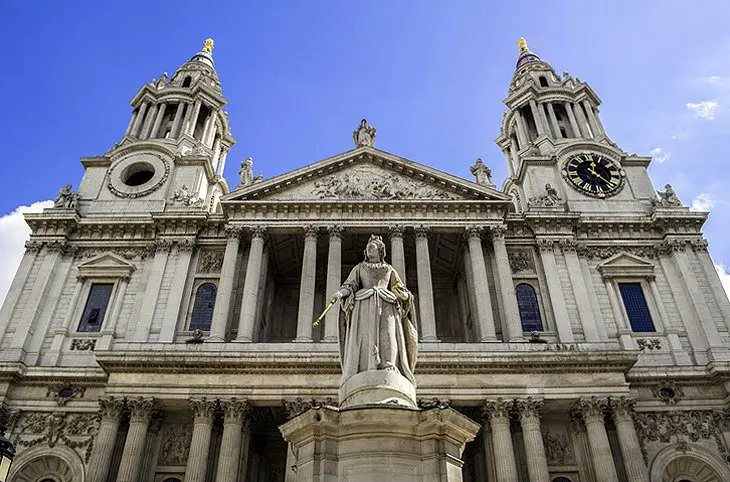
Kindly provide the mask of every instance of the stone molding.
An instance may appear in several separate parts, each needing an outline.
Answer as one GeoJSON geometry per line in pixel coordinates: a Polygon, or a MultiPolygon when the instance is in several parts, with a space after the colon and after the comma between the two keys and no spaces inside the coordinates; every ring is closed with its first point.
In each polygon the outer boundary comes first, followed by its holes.
{"type": "Polygon", "coordinates": [[[129,410],[131,422],[141,422],[148,423],[151,419],[156,409],[156,403],[154,398],[145,398],[141,396],[135,399],[131,399],[127,400],[127,406],[129,410]]]}
{"type": "Polygon", "coordinates": [[[220,407],[223,413],[224,423],[234,423],[241,424],[244,422],[251,412],[251,405],[247,399],[238,399],[234,397],[234,398],[219,401],[220,407]]]}
{"type": "Polygon", "coordinates": [[[573,410],[575,416],[580,417],[587,423],[599,421],[603,424],[605,415],[608,409],[608,399],[593,396],[580,398],[575,404],[573,410]]]}
{"type": "Polygon", "coordinates": [[[335,238],[342,238],[342,235],[344,231],[344,227],[340,225],[331,225],[326,228],[329,235],[330,239],[335,238]]]}
{"type": "Polygon", "coordinates": [[[189,404],[190,408],[193,413],[195,423],[201,423],[212,424],[218,405],[217,401],[213,400],[208,400],[204,397],[199,399],[193,399],[189,400],[189,404]]]}
{"type": "Polygon", "coordinates": [[[125,405],[125,400],[112,397],[107,397],[105,398],[100,398],[98,402],[100,407],[100,415],[102,419],[116,420],[119,421],[123,415],[126,404],[125,405]]]}

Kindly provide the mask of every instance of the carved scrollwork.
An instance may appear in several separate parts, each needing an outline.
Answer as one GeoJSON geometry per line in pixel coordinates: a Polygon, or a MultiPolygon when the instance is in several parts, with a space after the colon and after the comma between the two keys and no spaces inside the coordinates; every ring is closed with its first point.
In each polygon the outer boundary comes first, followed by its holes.
{"type": "Polygon", "coordinates": [[[247,399],[243,399],[232,398],[227,400],[221,400],[219,403],[224,415],[224,421],[227,423],[233,422],[242,424],[250,413],[251,407],[247,399]]]}
{"type": "Polygon", "coordinates": [[[58,406],[64,406],[68,401],[79,398],[83,398],[86,388],[82,386],[65,383],[53,384],[47,388],[46,397],[53,398],[58,406]]]}
{"type": "Polygon", "coordinates": [[[236,226],[228,225],[223,229],[225,229],[226,237],[229,238],[240,238],[241,235],[244,229],[240,226],[236,226]]]}
{"type": "Polygon", "coordinates": [[[156,408],[155,400],[152,398],[145,398],[141,396],[135,399],[131,399],[127,401],[127,405],[130,415],[130,420],[133,422],[148,422],[151,418],[156,408]]]}
{"type": "Polygon", "coordinates": [[[288,419],[291,419],[313,408],[319,408],[323,406],[337,406],[338,404],[334,399],[328,398],[324,400],[311,399],[295,398],[297,399],[283,400],[284,408],[287,414],[288,419]]]}
{"type": "Polygon", "coordinates": [[[655,397],[661,399],[666,405],[675,405],[684,398],[684,393],[682,388],[675,382],[669,380],[652,387],[652,392],[655,397]]]}
{"type": "Polygon", "coordinates": [[[508,418],[513,407],[513,401],[509,400],[504,400],[500,397],[495,400],[486,400],[482,407],[482,414],[485,419],[492,420],[496,418],[508,418]]]}
{"type": "Polygon", "coordinates": [[[659,338],[640,338],[636,340],[640,350],[659,350],[662,348],[661,341],[659,338]]]}
{"type": "Polygon", "coordinates": [[[213,420],[218,404],[216,400],[207,400],[205,397],[200,399],[193,399],[189,400],[189,404],[194,416],[196,423],[200,421],[210,424],[213,420]]]}
{"type": "Polygon", "coordinates": [[[572,446],[566,433],[551,434],[549,430],[546,430],[543,434],[544,447],[547,460],[550,465],[564,465],[573,462],[572,446]]]}
{"type": "Polygon", "coordinates": [[[494,239],[503,239],[505,236],[507,229],[505,226],[501,225],[498,225],[494,226],[488,226],[487,228],[491,238],[494,239]]]}
{"type": "Polygon", "coordinates": [[[451,401],[448,399],[431,398],[433,399],[417,399],[417,405],[418,407],[425,410],[435,408],[449,408],[451,405],[451,401]]]}
{"type": "Polygon", "coordinates": [[[106,419],[119,420],[122,416],[125,405],[125,401],[122,399],[117,399],[113,397],[109,397],[105,398],[99,398],[100,414],[102,419],[106,419]]]}
{"type": "Polygon", "coordinates": [[[521,420],[526,421],[530,420],[539,421],[542,412],[543,404],[542,400],[532,398],[531,396],[524,399],[516,399],[514,402],[514,409],[519,415],[521,420]]]}
{"type": "Polygon", "coordinates": [[[253,226],[249,227],[249,231],[251,234],[252,238],[265,238],[267,229],[265,226],[259,225],[255,225],[257,226],[253,226]]]}
{"type": "Polygon", "coordinates": [[[191,439],[192,439],[192,426],[188,424],[166,424],[161,432],[163,435],[160,451],[159,460],[159,465],[178,466],[184,466],[189,455],[191,439]]]}
{"type": "Polygon", "coordinates": [[[608,408],[608,400],[604,398],[599,398],[594,396],[592,397],[584,397],[579,399],[574,406],[574,410],[578,412],[585,422],[589,422],[599,420],[603,422],[604,415],[608,408]]]}
{"type": "Polygon", "coordinates": [[[93,446],[95,436],[98,430],[99,414],[55,412],[51,413],[45,412],[20,412],[14,440],[16,446],[31,447],[44,443],[51,449],[60,443],[70,448],[79,450],[84,455],[84,459],[88,462],[93,446]]]}
{"type": "Polygon", "coordinates": [[[509,252],[508,255],[509,264],[512,272],[517,273],[528,271],[534,271],[534,264],[532,254],[528,252],[522,251],[517,251],[513,252],[509,252]]]}
{"type": "Polygon", "coordinates": [[[78,338],[71,341],[70,350],[75,351],[94,351],[96,344],[97,339],[82,338],[78,338]]]}
{"type": "Polygon", "coordinates": [[[331,225],[327,227],[327,231],[329,235],[330,239],[335,238],[341,238],[344,231],[344,227],[340,225],[331,225]]]}
{"type": "Polygon", "coordinates": [[[223,264],[224,254],[218,251],[202,251],[199,256],[197,273],[220,273],[223,264]]]}

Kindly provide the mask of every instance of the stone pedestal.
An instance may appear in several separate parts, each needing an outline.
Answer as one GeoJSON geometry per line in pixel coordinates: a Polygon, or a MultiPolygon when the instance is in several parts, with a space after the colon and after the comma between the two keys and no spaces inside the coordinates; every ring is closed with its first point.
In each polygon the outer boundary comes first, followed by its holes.
{"type": "Polygon", "coordinates": [[[314,408],[296,417],[279,427],[284,438],[290,445],[295,455],[292,459],[292,480],[298,482],[333,482],[345,480],[351,482],[417,482],[462,482],[462,454],[465,444],[475,438],[480,426],[451,408],[419,409],[385,405],[344,409],[329,407],[314,408]]]}
{"type": "Polygon", "coordinates": [[[390,404],[416,408],[416,390],[412,383],[395,370],[372,370],[358,373],[350,378],[341,386],[339,391],[340,407],[344,409],[352,407],[379,404],[390,404]]]}

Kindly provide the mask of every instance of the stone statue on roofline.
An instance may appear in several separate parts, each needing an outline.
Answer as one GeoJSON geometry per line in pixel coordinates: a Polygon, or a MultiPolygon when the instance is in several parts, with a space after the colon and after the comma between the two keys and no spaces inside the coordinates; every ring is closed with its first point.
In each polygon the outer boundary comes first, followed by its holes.
{"type": "Polygon", "coordinates": [[[375,139],[376,133],[376,129],[367,123],[366,119],[362,119],[359,126],[353,133],[353,139],[356,147],[366,146],[373,147],[375,139]]]}
{"type": "Polygon", "coordinates": [[[665,185],[665,191],[657,191],[658,199],[651,200],[655,206],[664,207],[678,207],[683,206],[672,186],[669,183],[665,185]]]}
{"type": "Polygon", "coordinates": [[[481,158],[477,158],[474,164],[470,167],[470,171],[475,177],[478,184],[490,186],[493,185],[492,178],[492,173],[490,168],[484,164],[481,158]]]}
{"type": "Polygon", "coordinates": [[[60,189],[54,201],[54,207],[59,208],[76,209],[78,206],[79,193],[72,191],[72,184],[68,184],[60,189]]]}
{"type": "Polygon", "coordinates": [[[253,170],[253,161],[252,157],[248,157],[245,161],[242,162],[239,171],[240,184],[236,187],[239,188],[246,187],[252,184],[260,182],[263,180],[263,174],[261,173],[254,177],[253,170]]]}

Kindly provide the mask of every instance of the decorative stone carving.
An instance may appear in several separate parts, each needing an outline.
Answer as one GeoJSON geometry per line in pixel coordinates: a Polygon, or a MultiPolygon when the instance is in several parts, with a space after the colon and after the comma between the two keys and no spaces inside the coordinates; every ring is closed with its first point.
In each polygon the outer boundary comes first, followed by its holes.
{"type": "Polygon", "coordinates": [[[39,253],[43,246],[43,243],[39,241],[31,240],[29,240],[25,242],[25,249],[27,253],[39,253]]]}
{"type": "Polygon", "coordinates": [[[100,414],[102,418],[119,419],[122,415],[123,411],[125,407],[125,401],[121,399],[116,399],[113,397],[109,397],[105,398],[100,398],[98,402],[100,406],[100,414]]]}
{"type": "Polygon", "coordinates": [[[504,400],[500,397],[495,400],[486,400],[482,407],[482,413],[485,419],[490,420],[493,418],[505,417],[509,417],[513,407],[513,401],[509,400],[504,400]]]}
{"type": "Polygon", "coordinates": [[[239,169],[239,177],[240,181],[236,189],[240,189],[262,181],[263,179],[263,174],[259,172],[258,176],[254,177],[253,170],[253,158],[249,156],[246,160],[242,161],[241,165],[239,169]]]}
{"type": "Polygon", "coordinates": [[[228,225],[225,228],[226,237],[229,238],[236,238],[240,237],[244,229],[240,226],[236,226],[228,225]]]}
{"type": "Polygon", "coordinates": [[[661,345],[661,340],[658,338],[640,338],[636,340],[640,350],[646,350],[644,349],[653,350],[660,350],[662,346],[661,345]]]}
{"type": "Polygon", "coordinates": [[[192,425],[188,424],[168,424],[164,426],[162,431],[163,437],[161,444],[159,459],[159,465],[176,466],[184,466],[189,453],[192,436],[192,425]]]}
{"type": "Polygon", "coordinates": [[[489,186],[493,186],[491,169],[484,164],[481,158],[477,158],[474,164],[470,167],[470,171],[475,177],[478,184],[489,186]]]}
{"type": "Polygon", "coordinates": [[[88,339],[78,338],[71,341],[70,350],[75,351],[73,350],[82,351],[94,351],[97,339],[88,339]]]}
{"type": "Polygon", "coordinates": [[[149,421],[153,414],[156,408],[154,398],[145,398],[140,396],[136,399],[127,400],[127,406],[129,409],[130,417],[131,421],[149,421]]]}
{"type": "Polygon", "coordinates": [[[223,263],[223,253],[216,251],[202,251],[199,256],[197,273],[220,273],[223,263]]]}
{"type": "Polygon", "coordinates": [[[507,230],[506,226],[500,225],[496,225],[494,226],[487,226],[486,230],[487,229],[492,239],[500,239],[505,237],[507,230]]]}
{"type": "MultiPolygon", "coordinates": [[[[226,420],[230,420],[231,419],[239,423],[243,423],[251,411],[251,407],[247,399],[243,399],[232,398],[228,400],[221,400],[219,404],[226,420]]],[[[285,405],[286,407],[286,400],[285,405]]]]}
{"type": "Polygon", "coordinates": [[[173,245],[173,241],[169,239],[165,238],[159,238],[155,240],[155,251],[158,252],[167,252],[171,249],[173,245]]]}
{"type": "Polygon", "coordinates": [[[427,410],[425,409],[440,408],[447,408],[451,407],[451,401],[448,399],[431,398],[433,399],[417,399],[417,406],[422,409],[427,410]]]}
{"type": "Polygon", "coordinates": [[[533,258],[531,253],[522,251],[518,251],[514,252],[509,252],[508,257],[511,270],[513,273],[517,273],[527,271],[534,271],[534,267],[533,258]]]}
{"type": "Polygon", "coordinates": [[[537,246],[540,251],[553,251],[555,246],[559,241],[552,239],[541,238],[537,238],[536,241],[537,246]]]}
{"type": "Polygon", "coordinates": [[[249,228],[252,238],[264,238],[266,234],[266,230],[267,230],[265,226],[257,225],[258,226],[253,226],[249,228]]]}
{"type": "Polygon", "coordinates": [[[319,227],[312,225],[306,225],[303,227],[304,235],[305,233],[305,238],[314,238],[316,239],[319,235],[319,227]]]}
{"type": "Polygon", "coordinates": [[[543,438],[546,456],[547,460],[550,465],[565,465],[573,462],[572,446],[566,433],[551,434],[548,429],[547,431],[543,432],[543,438]]]}
{"type": "Polygon", "coordinates": [[[514,400],[513,405],[515,411],[519,414],[521,418],[540,418],[543,406],[543,400],[535,399],[531,397],[526,397],[528,398],[514,400]]]}
{"type": "Polygon", "coordinates": [[[79,195],[78,193],[72,191],[72,184],[68,184],[60,189],[54,201],[54,207],[58,208],[77,209],[78,205],[79,195]]]}
{"type": "Polygon", "coordinates": [[[389,234],[390,238],[397,237],[398,237],[402,238],[404,234],[405,230],[404,226],[400,225],[392,225],[388,227],[389,231],[389,234]]]}
{"type": "Polygon", "coordinates": [[[64,406],[68,401],[79,398],[83,398],[86,388],[81,386],[64,383],[60,383],[49,386],[47,389],[46,397],[53,398],[56,402],[58,406],[64,406]]]}
{"type": "Polygon", "coordinates": [[[344,227],[340,225],[331,225],[326,228],[330,238],[341,238],[344,231],[344,227]]]}
{"type": "Polygon", "coordinates": [[[664,207],[679,207],[683,205],[670,184],[665,184],[665,191],[656,191],[659,197],[660,198],[652,200],[652,202],[655,206],[664,207]]]}
{"type": "Polygon", "coordinates": [[[61,443],[70,448],[79,450],[84,456],[84,460],[88,462],[93,447],[94,438],[98,429],[99,419],[98,414],[83,413],[79,414],[72,414],[61,412],[48,413],[40,412],[22,412],[20,416],[14,441],[17,447],[32,447],[45,442],[50,449],[61,443]]]}
{"type": "Polygon", "coordinates": [[[310,195],[318,199],[366,199],[383,200],[406,199],[460,199],[460,198],[442,189],[430,186],[422,182],[410,179],[392,172],[386,171],[381,169],[375,170],[370,165],[359,165],[342,172],[329,175],[314,182],[310,195]]]}
{"type": "Polygon", "coordinates": [[[171,199],[173,204],[178,204],[189,207],[203,207],[205,201],[201,198],[196,196],[191,192],[186,184],[182,184],[180,188],[176,188],[171,199]]]}
{"type": "Polygon", "coordinates": [[[578,244],[574,239],[564,238],[558,241],[561,251],[566,252],[575,252],[577,249],[577,244],[578,244]]]}
{"type": "Polygon", "coordinates": [[[193,399],[189,400],[190,407],[196,421],[201,420],[207,423],[212,423],[218,405],[217,401],[208,400],[204,397],[200,399],[193,399]]]}
{"type": "Polygon", "coordinates": [[[562,204],[562,199],[559,195],[556,189],[554,188],[548,183],[545,186],[546,193],[542,195],[530,198],[528,202],[528,207],[555,207],[562,204]]]}
{"type": "Polygon", "coordinates": [[[634,413],[635,401],[634,399],[622,396],[617,398],[613,397],[610,397],[608,402],[609,406],[615,417],[633,417],[634,413]]]}
{"type": "Polygon", "coordinates": [[[328,397],[326,400],[308,399],[304,399],[300,397],[299,398],[286,400],[283,401],[285,411],[286,411],[288,419],[292,419],[313,408],[320,408],[324,406],[333,406],[335,407],[339,404],[333,399],[328,397]]]}
{"type": "Polygon", "coordinates": [[[582,256],[591,259],[606,259],[620,253],[628,253],[645,258],[656,258],[660,252],[657,246],[588,246],[582,243],[578,243],[576,246],[576,251],[582,256]]]}
{"type": "Polygon", "coordinates": [[[666,405],[675,405],[684,398],[684,394],[683,389],[679,385],[672,381],[665,381],[652,387],[652,392],[655,397],[661,399],[666,405]]]}
{"type": "Polygon", "coordinates": [[[367,123],[366,119],[362,119],[358,128],[353,131],[353,140],[356,147],[366,146],[373,147],[375,139],[376,133],[376,129],[367,123]]]}
{"type": "Polygon", "coordinates": [[[593,418],[599,418],[603,420],[604,415],[608,408],[608,399],[598,398],[594,396],[589,398],[585,397],[578,400],[575,405],[575,410],[586,420],[593,418]]]}

